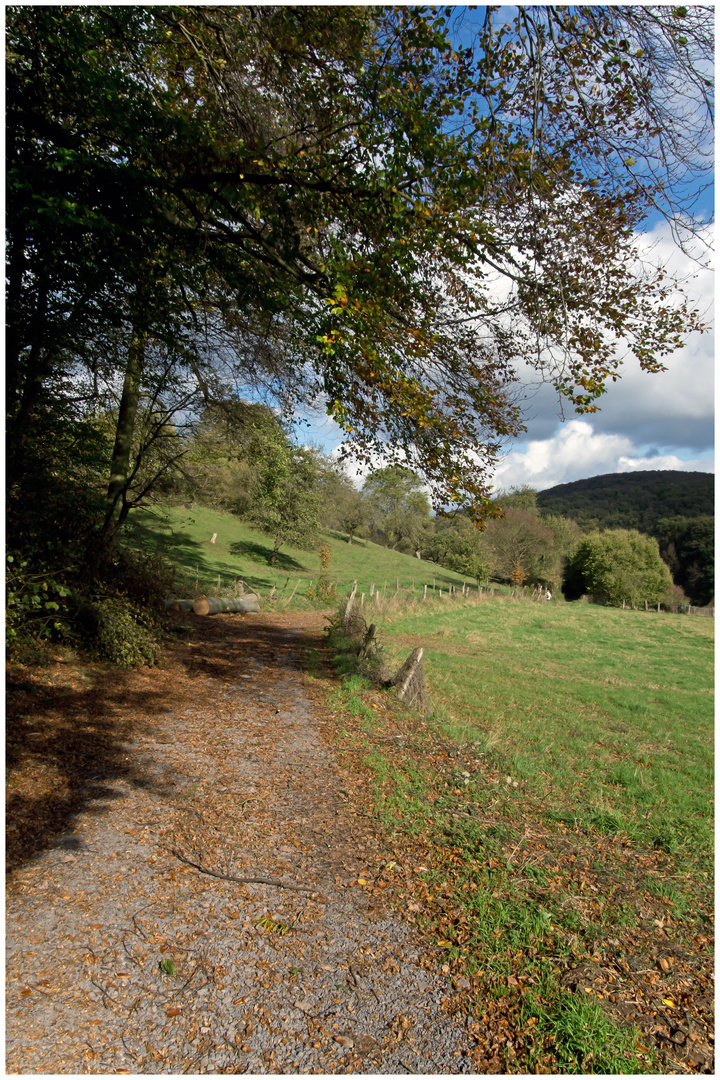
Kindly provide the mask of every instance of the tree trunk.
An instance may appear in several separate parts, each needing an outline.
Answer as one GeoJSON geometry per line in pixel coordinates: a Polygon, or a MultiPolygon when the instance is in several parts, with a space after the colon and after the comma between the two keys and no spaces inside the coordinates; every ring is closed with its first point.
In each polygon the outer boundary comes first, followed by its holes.
{"type": "Polygon", "coordinates": [[[241,599],[208,597],[195,600],[192,606],[193,612],[198,615],[211,615],[221,613],[259,612],[258,598],[256,594],[245,594],[241,599]]]}
{"type": "Polygon", "coordinates": [[[143,369],[147,336],[145,332],[137,327],[133,326],[116,429],[116,435],[111,464],[111,473],[106,498],[106,515],[101,534],[105,540],[111,539],[116,533],[121,522],[121,516],[129,471],[139,395],[140,382],[143,369]]]}
{"type": "MultiPolygon", "coordinates": [[[[21,473],[23,452],[33,413],[41,395],[43,385],[53,370],[55,356],[43,343],[49,287],[49,282],[46,276],[40,283],[38,301],[33,318],[33,331],[34,337],[25,366],[25,379],[21,375],[19,357],[19,343],[10,338],[6,357],[7,379],[6,401],[9,416],[7,454],[7,482],[9,486],[21,473]]],[[[18,316],[10,314],[13,321],[18,316]]]]}
{"type": "Polygon", "coordinates": [[[274,567],[278,553],[283,542],[282,538],[276,538],[274,544],[273,550],[270,557],[269,564],[272,567],[274,567]]]}

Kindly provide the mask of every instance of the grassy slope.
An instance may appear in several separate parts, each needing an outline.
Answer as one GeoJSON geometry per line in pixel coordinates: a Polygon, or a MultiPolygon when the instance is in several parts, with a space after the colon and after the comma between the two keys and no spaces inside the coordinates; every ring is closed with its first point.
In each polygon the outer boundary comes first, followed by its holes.
{"type": "MultiPolygon", "coordinates": [[[[220,576],[220,591],[231,589],[238,575],[264,595],[275,584],[280,591],[289,577],[288,596],[296,582],[301,582],[292,606],[303,606],[302,597],[311,581],[317,582],[320,572],[318,550],[305,551],[289,546],[281,548],[275,568],[267,565],[273,542],[270,538],[245,525],[233,514],[197,507],[192,509],[158,506],[152,511],[136,511],[125,537],[149,551],[162,553],[176,568],[176,585],[181,592],[194,589],[197,574],[199,590],[216,593],[220,576]],[[217,533],[216,544],[209,542],[213,533],[217,533]]],[[[459,588],[469,579],[435,565],[363,540],[348,543],[339,532],[322,533],[321,540],[330,546],[332,557],[328,575],[337,585],[338,593],[348,593],[355,579],[358,583],[358,593],[369,595],[371,584],[382,590],[386,583],[388,593],[394,593],[398,579],[402,588],[415,588],[419,593],[426,585],[445,589],[451,584],[459,588]]]]}

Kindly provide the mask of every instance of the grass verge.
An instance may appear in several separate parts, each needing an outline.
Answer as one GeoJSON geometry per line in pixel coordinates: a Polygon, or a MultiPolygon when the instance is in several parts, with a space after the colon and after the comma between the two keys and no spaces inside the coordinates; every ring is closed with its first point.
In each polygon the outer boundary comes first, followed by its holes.
{"type": "Polygon", "coordinates": [[[712,626],[706,620],[569,605],[495,603],[434,606],[385,615],[379,626],[387,660],[398,664],[417,643],[426,647],[426,675],[435,709],[426,719],[398,709],[393,697],[352,672],[352,646],[334,638],[334,660],[344,679],[327,683],[344,762],[365,777],[368,808],[393,844],[406,879],[368,881],[412,915],[449,983],[449,1008],[467,1010],[477,1072],[712,1072],[714,1038],[712,976],[712,626]]]}

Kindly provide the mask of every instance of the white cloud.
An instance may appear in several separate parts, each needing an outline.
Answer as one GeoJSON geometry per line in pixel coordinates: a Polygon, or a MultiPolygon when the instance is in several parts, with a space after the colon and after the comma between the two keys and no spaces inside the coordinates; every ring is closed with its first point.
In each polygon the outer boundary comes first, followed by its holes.
{"type": "Polygon", "coordinates": [[[529,442],[525,449],[512,451],[494,474],[494,487],[501,488],[525,484],[541,489],[601,474],[649,470],[713,471],[713,459],[707,456],[686,460],[673,453],[654,453],[646,456],[626,435],[596,433],[591,423],[584,420],[573,420],[561,427],[553,437],[529,442]]]}
{"type": "MultiPolygon", "coordinates": [[[[592,425],[595,432],[625,436],[637,446],[656,446],[668,449],[691,449],[697,457],[704,456],[713,444],[714,390],[714,338],[711,330],[704,334],[695,333],[685,336],[685,347],[665,358],[666,371],[656,374],[644,373],[632,357],[622,366],[618,382],[608,384],[607,393],[598,400],[599,412],[593,415],[592,425]]],[[[662,223],[637,238],[638,247],[645,261],[664,268],[668,276],[681,281],[693,306],[698,309],[706,323],[712,323],[714,292],[714,276],[711,269],[701,266],[677,248],[672,239],[668,224],[662,223]]],[[[546,439],[553,437],[561,411],[557,395],[549,386],[537,389],[528,397],[526,419],[529,438],[546,439]]],[[[533,383],[533,373],[528,369],[519,376],[533,383]]],[[[565,415],[573,416],[572,407],[565,404],[565,415]]]]}

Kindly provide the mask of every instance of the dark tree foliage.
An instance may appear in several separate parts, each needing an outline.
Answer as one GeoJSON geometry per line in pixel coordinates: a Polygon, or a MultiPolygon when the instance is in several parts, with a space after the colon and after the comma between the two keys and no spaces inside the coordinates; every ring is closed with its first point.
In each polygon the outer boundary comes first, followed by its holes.
{"type": "Polygon", "coordinates": [[[681,587],[693,604],[703,605],[710,603],[714,597],[714,562],[715,540],[714,517],[707,516],[689,517],[676,516],[660,519],[652,531],[658,541],[661,555],[672,573],[675,584],[681,587]]]}

